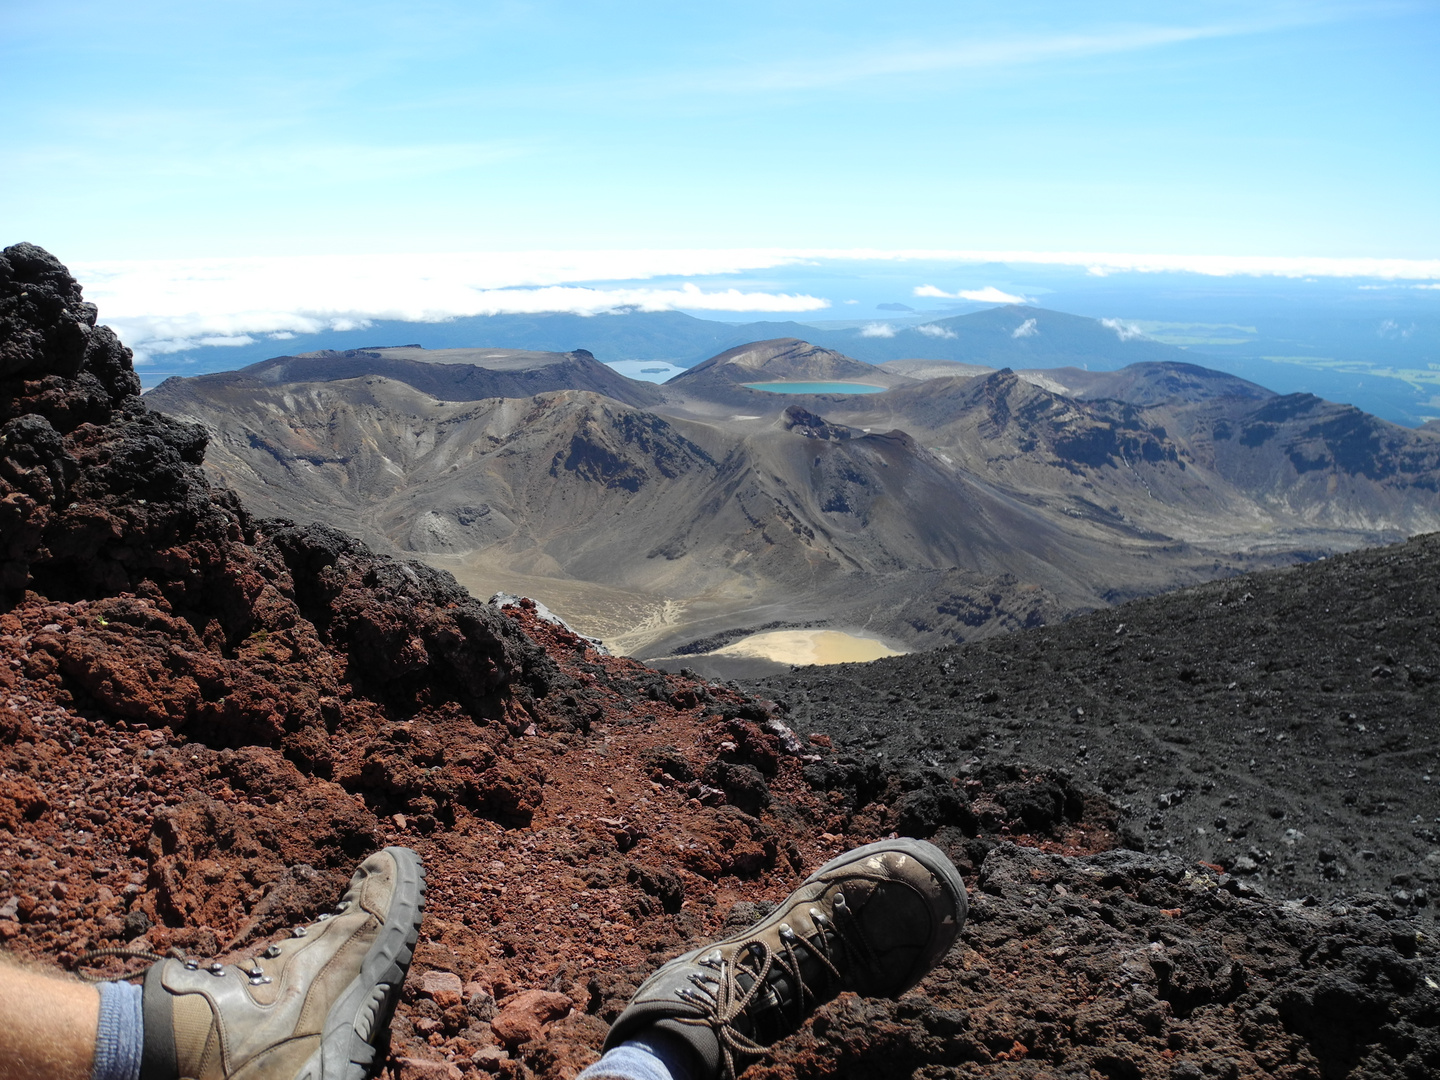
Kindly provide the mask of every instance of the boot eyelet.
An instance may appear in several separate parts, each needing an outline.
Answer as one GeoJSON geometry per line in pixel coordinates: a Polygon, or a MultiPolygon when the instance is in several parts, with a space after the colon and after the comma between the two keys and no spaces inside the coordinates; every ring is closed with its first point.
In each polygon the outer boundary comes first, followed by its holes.
{"type": "Polygon", "coordinates": [[[306,936],[308,932],[307,928],[303,926],[298,926],[292,929],[291,934],[292,938],[302,938],[306,936]]]}
{"type": "Polygon", "coordinates": [[[273,944],[268,946],[262,955],[266,958],[273,959],[280,956],[282,951],[278,945],[273,944]]]}

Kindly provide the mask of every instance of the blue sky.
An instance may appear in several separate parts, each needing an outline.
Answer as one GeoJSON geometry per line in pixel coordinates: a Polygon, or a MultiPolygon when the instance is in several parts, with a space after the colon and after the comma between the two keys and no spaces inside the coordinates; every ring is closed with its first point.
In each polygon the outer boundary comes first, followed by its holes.
{"type": "MultiPolygon", "coordinates": [[[[1347,281],[1371,321],[1434,316],[1440,304],[1440,0],[910,3],[784,2],[713,4],[408,0],[404,3],[0,0],[0,244],[32,239],[66,260],[145,368],[161,359],[390,321],[430,322],[496,312],[676,309],[718,319],[873,317],[880,303],[1051,297],[1083,314],[1185,320],[1216,279],[1261,282],[1347,281]]],[[[1211,322],[1239,318],[1206,299],[1211,322]]]]}
{"type": "Polygon", "coordinates": [[[1433,258],[1440,254],[1440,74],[1440,6],[1433,2],[960,3],[724,3],[249,2],[225,4],[8,0],[0,8],[0,125],[9,163],[0,178],[5,242],[29,238],[72,260],[550,249],[811,248],[1083,250],[1229,255],[1433,258]]]}

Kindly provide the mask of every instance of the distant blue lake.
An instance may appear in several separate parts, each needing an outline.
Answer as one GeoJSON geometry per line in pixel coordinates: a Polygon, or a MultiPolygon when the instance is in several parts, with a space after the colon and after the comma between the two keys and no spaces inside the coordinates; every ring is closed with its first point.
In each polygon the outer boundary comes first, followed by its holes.
{"type": "Polygon", "coordinates": [[[659,384],[687,369],[664,361],[628,360],[620,361],[607,361],[606,366],[631,379],[659,384]]]}
{"type": "Polygon", "coordinates": [[[804,382],[777,381],[771,382],[742,384],[746,387],[774,393],[789,394],[861,394],[883,392],[887,387],[855,382],[804,382]]]}

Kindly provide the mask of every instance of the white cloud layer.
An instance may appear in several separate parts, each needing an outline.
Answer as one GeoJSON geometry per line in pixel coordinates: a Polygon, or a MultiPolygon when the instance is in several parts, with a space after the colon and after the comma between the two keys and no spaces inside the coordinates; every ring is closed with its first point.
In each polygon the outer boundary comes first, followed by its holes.
{"type": "MultiPolygon", "coordinates": [[[[309,256],[143,261],[77,262],[71,266],[103,317],[140,356],[176,351],[202,344],[243,344],[245,338],[361,328],[378,319],[429,322],[476,315],[562,311],[591,315],[628,307],[647,311],[676,310],[801,314],[828,308],[830,300],[802,293],[703,289],[695,284],[652,286],[647,280],[726,275],[820,261],[936,261],[1072,266],[1112,273],[1194,273],[1215,276],[1348,277],[1417,282],[1415,288],[1440,288],[1440,260],[1296,257],[1156,255],[1092,252],[844,249],[650,249],[644,250],[540,251],[356,256],[309,256]]],[[[949,293],[930,284],[914,288],[915,296],[997,303],[1025,302],[992,286],[949,293]]]]}
{"type": "Polygon", "coordinates": [[[72,268],[103,317],[137,353],[137,360],[203,345],[244,345],[257,333],[274,337],[363,328],[376,320],[435,322],[461,317],[515,313],[566,312],[589,316],[631,307],[643,311],[688,310],[728,312],[804,313],[828,308],[829,300],[807,295],[735,289],[705,290],[693,283],[659,288],[642,284],[647,277],[730,273],[794,260],[770,252],[536,252],[422,256],[308,257],[81,263],[72,268]],[[575,284],[600,280],[602,285],[575,284]]]}
{"type": "Polygon", "coordinates": [[[940,339],[953,339],[958,336],[954,331],[942,326],[938,324],[931,323],[918,326],[915,329],[920,333],[927,336],[940,339]]]}
{"type": "Polygon", "coordinates": [[[1384,338],[1398,338],[1402,340],[1407,340],[1412,337],[1416,329],[1412,322],[1408,327],[1403,327],[1393,319],[1387,318],[1380,323],[1377,331],[1377,335],[1384,338]]]}
{"type": "Polygon", "coordinates": [[[896,334],[895,327],[887,323],[876,322],[868,324],[860,330],[861,337],[874,338],[893,338],[896,334]]]}
{"type": "Polygon", "coordinates": [[[1122,342],[1141,339],[1145,336],[1142,330],[1137,326],[1118,319],[1103,318],[1099,320],[1101,324],[1114,331],[1122,342]]]}
{"type": "MultiPolygon", "coordinates": [[[[1311,257],[1161,254],[1096,252],[1005,250],[884,250],[809,252],[809,257],[954,260],[958,262],[1023,264],[1081,267],[1103,276],[1121,272],[1150,273],[1192,273],[1210,276],[1267,276],[1291,278],[1375,278],[1389,280],[1440,280],[1440,258],[1428,259],[1311,257]]],[[[937,290],[924,295],[940,296],[949,295],[937,290]]]]}
{"type": "Polygon", "coordinates": [[[1003,304],[1026,303],[1026,297],[1006,293],[992,285],[976,290],[960,290],[954,293],[948,293],[932,285],[917,286],[913,291],[913,296],[925,298],[939,298],[960,299],[979,302],[1003,304]]]}
{"type": "Polygon", "coordinates": [[[1030,318],[1023,322],[1013,330],[1011,336],[1016,339],[1028,337],[1037,335],[1039,332],[1036,318],[1030,318]]]}

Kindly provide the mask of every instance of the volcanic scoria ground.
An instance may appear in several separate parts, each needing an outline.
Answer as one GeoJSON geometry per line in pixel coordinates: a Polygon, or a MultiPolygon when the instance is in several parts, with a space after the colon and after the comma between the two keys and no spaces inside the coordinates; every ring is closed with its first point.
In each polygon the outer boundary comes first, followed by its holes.
{"type": "MultiPolygon", "coordinates": [[[[832,1076],[1425,1077],[1440,1071],[1440,988],[1435,945],[1394,896],[1282,901],[1195,859],[1120,850],[1121,810],[1099,790],[1014,753],[862,755],[766,699],[604,655],[524,602],[498,610],[472,599],[444,573],[380,557],[332,529],[251,520],[234,496],[204,481],[204,432],[147,411],[123,349],[59,263],[38,248],[17,244],[0,257],[0,931],[9,955],[70,965],[85,950],[118,945],[242,958],[331,903],[358,858],[386,842],[415,846],[429,868],[429,907],[385,1065],[393,1078],[570,1077],[595,1057],[607,1025],[645,975],[676,950],[754,920],[822,861],[854,845],[896,833],[929,836],[953,856],[972,888],[971,917],[960,943],[919,989],[897,1003],[841,996],[748,1074],[776,1078],[832,1076]]],[[[932,739],[946,716],[927,709],[932,739]]]]}
{"type": "Polygon", "coordinates": [[[806,668],[750,687],[787,707],[790,723],[830,735],[837,748],[874,768],[892,760],[919,760],[951,772],[1006,759],[1066,770],[1082,785],[1098,787],[1118,802],[1123,846],[1218,864],[1273,895],[1333,897],[1362,890],[1385,893],[1395,906],[1434,924],[1440,871],[1440,533],[1401,544],[1221,581],[1082,616],[1056,626],[869,664],[806,668]]]}

